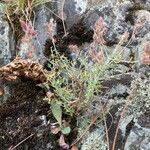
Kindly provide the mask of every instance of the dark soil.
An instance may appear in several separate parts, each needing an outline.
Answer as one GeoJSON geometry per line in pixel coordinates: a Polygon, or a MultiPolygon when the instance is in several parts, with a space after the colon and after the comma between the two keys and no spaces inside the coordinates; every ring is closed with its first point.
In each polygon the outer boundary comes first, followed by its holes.
{"type": "Polygon", "coordinates": [[[17,147],[18,150],[28,149],[31,150],[45,150],[48,143],[52,145],[54,150],[58,149],[57,140],[50,132],[50,128],[46,125],[43,124],[43,120],[39,118],[44,115],[44,116],[48,117],[46,119],[50,118],[49,112],[49,108],[50,108],[49,104],[45,101],[43,101],[43,99],[45,95],[44,91],[39,87],[32,81],[28,79],[24,79],[11,84],[11,95],[7,102],[7,103],[2,104],[0,107],[0,121],[1,119],[0,126],[0,149],[3,150],[7,150],[12,146],[14,146],[32,134],[35,134],[30,138],[28,139],[17,147]],[[35,143],[39,143],[38,145],[36,144],[35,146],[35,143]]]}

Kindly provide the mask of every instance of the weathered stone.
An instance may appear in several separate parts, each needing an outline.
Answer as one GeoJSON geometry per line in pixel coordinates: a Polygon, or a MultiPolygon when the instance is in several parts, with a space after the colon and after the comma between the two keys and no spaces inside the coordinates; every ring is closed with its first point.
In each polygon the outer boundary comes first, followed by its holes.
{"type": "Polygon", "coordinates": [[[118,85],[112,88],[110,92],[111,95],[122,95],[123,96],[126,92],[127,94],[128,87],[126,85],[118,84],[118,85]]]}
{"type": "MultiPolygon", "coordinates": [[[[19,49],[20,49],[19,56],[20,54],[21,58],[27,59],[27,58],[31,58],[33,60],[42,64],[46,61],[46,58],[43,53],[45,48],[45,44],[47,39],[50,38],[49,35],[50,34],[48,30],[48,25],[55,20],[53,19],[52,15],[54,14],[50,11],[53,7],[52,3],[47,3],[42,5],[37,6],[34,10],[35,14],[33,22],[34,25],[33,26],[34,30],[37,31],[37,34],[30,39],[28,40],[27,38],[27,40],[23,37],[24,39],[21,41],[19,49]],[[30,57],[30,53],[32,56],[30,57]]],[[[56,30],[52,31],[55,32],[56,32],[56,30]]]]}
{"type": "Polygon", "coordinates": [[[134,116],[131,115],[127,116],[121,119],[119,126],[120,130],[121,128],[122,136],[125,137],[126,136],[126,132],[128,124],[132,121],[133,117],[134,116]]]}
{"type": "Polygon", "coordinates": [[[2,66],[10,62],[10,59],[12,58],[12,54],[13,52],[14,54],[13,49],[12,45],[13,47],[12,39],[13,39],[11,34],[11,30],[9,26],[8,22],[4,21],[1,17],[0,15],[0,66],[2,66]]]}
{"type": "Polygon", "coordinates": [[[54,3],[49,3],[41,5],[36,8],[35,9],[35,23],[34,25],[35,29],[38,33],[36,37],[34,38],[33,39],[33,43],[36,50],[35,52],[37,57],[37,61],[38,59],[40,63],[41,63],[42,65],[45,60],[44,54],[43,54],[45,46],[45,43],[46,41],[49,37],[48,29],[48,25],[52,19],[53,22],[52,14],[53,15],[48,9],[52,9],[54,5],[52,4],[54,3]]]}
{"type": "Polygon", "coordinates": [[[89,10],[84,16],[83,18],[84,18],[83,20],[89,28],[93,28],[96,20],[101,16],[104,20],[108,29],[108,30],[105,36],[106,41],[111,44],[116,43],[117,43],[120,38],[120,34],[121,35],[125,32],[130,32],[131,30],[131,24],[127,22],[126,21],[126,17],[128,13],[128,10],[131,6],[132,8],[132,3],[130,1],[126,1],[128,2],[120,3],[112,5],[112,2],[107,3],[102,5],[97,8],[89,10]]]}
{"type": "Polygon", "coordinates": [[[104,137],[105,133],[104,135],[104,129],[102,128],[98,128],[100,129],[97,129],[93,131],[90,133],[89,134],[87,137],[88,138],[86,138],[81,141],[82,145],[81,146],[81,150],[91,150],[89,149],[96,150],[106,150],[107,146],[107,145],[104,141],[104,137]]]}
{"type": "Polygon", "coordinates": [[[67,29],[68,29],[78,22],[81,18],[82,14],[84,14],[84,12],[85,12],[87,8],[87,4],[88,0],[64,0],[66,1],[62,0],[58,0],[57,3],[57,13],[60,17],[61,18],[63,19],[64,18],[66,25],[67,29]],[[63,7],[63,3],[64,1],[64,5],[63,7]],[[62,15],[63,12],[63,17],[62,15]]]}
{"type": "Polygon", "coordinates": [[[150,129],[146,128],[144,128],[140,127],[137,123],[132,129],[127,139],[124,150],[133,150],[131,149],[135,150],[133,149],[138,150],[149,150],[150,148],[150,129]]]}
{"type": "MultiPolygon", "coordinates": [[[[2,18],[4,17],[3,14],[0,14],[0,67],[3,66],[11,61],[12,58],[14,53],[15,53],[14,48],[14,43],[12,34],[11,29],[7,21],[6,21],[2,18]]],[[[8,84],[6,83],[2,83],[4,82],[0,81],[0,87],[4,90],[4,94],[0,96],[0,104],[6,102],[8,98],[10,95],[10,89],[8,84]]]]}
{"type": "MultiPolygon", "coordinates": [[[[141,66],[142,62],[141,63],[143,53],[144,51],[144,47],[147,42],[150,42],[150,12],[149,12],[145,10],[138,10],[140,11],[136,11],[134,18],[135,25],[139,23],[137,22],[141,22],[141,26],[138,31],[133,40],[133,45],[132,52],[135,53],[135,60],[137,63],[136,62],[136,67],[139,68],[141,66]]],[[[131,44],[132,46],[132,43],[131,44]]]]}

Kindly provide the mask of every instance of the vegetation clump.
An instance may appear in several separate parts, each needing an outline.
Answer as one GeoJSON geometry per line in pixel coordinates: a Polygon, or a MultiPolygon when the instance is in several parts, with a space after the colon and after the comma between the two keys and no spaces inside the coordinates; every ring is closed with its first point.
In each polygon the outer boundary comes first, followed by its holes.
{"type": "Polygon", "coordinates": [[[32,8],[37,6],[41,4],[43,4],[47,2],[49,2],[49,0],[9,0],[7,1],[3,4],[1,4],[2,9],[3,7],[3,12],[7,14],[12,14],[10,13],[19,14],[24,14],[28,12],[30,10],[32,10],[32,8]]]}

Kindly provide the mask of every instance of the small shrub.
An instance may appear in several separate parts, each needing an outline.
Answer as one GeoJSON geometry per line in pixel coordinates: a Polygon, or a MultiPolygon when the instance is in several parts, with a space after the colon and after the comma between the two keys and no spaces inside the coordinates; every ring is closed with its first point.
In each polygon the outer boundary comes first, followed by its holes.
{"type": "MultiPolygon", "coordinates": [[[[66,57],[64,55],[60,55],[57,51],[54,43],[54,49],[51,53],[51,57],[49,67],[51,71],[46,71],[45,73],[47,80],[43,85],[47,90],[47,97],[45,98],[51,105],[53,115],[57,121],[61,128],[61,132],[63,133],[63,129],[68,127],[63,125],[62,118],[61,120],[62,113],[71,116],[75,116],[79,115],[82,119],[82,114],[85,115],[86,111],[93,101],[95,97],[100,91],[101,85],[101,81],[107,76],[109,68],[114,68],[118,62],[122,59],[122,53],[124,49],[120,49],[120,46],[126,42],[128,38],[129,34],[128,33],[124,33],[120,41],[111,54],[108,55],[106,51],[103,51],[108,47],[104,45],[106,43],[104,37],[105,32],[107,32],[107,28],[102,17],[96,21],[94,29],[93,42],[90,44],[88,52],[83,51],[78,49],[77,45],[70,45],[69,47],[76,56],[74,59],[70,60],[66,57]],[[58,110],[53,111],[55,107],[53,106],[60,106],[58,110]]],[[[104,115],[110,110],[107,105],[104,110],[102,109],[103,112],[98,112],[94,121],[91,121],[92,115],[90,118],[83,116],[84,120],[81,121],[85,124],[86,129],[81,133],[77,139],[73,144],[79,141],[84,135],[91,126],[95,123],[98,118],[101,120],[105,119],[104,115]]],[[[53,42],[53,37],[50,37],[52,40],[53,42]]],[[[103,107],[103,105],[99,104],[103,107]]]]}
{"type": "Polygon", "coordinates": [[[47,72],[46,74],[47,78],[47,82],[43,84],[48,88],[48,91],[52,89],[49,87],[52,87],[54,94],[53,98],[51,97],[46,99],[51,103],[56,102],[61,104],[67,114],[72,115],[79,112],[83,109],[87,107],[92,101],[94,97],[95,93],[97,93],[100,89],[101,85],[100,83],[100,79],[104,77],[105,73],[110,67],[114,67],[115,64],[119,57],[115,54],[115,58],[113,53],[113,55],[107,61],[102,64],[97,63],[93,63],[89,58],[87,54],[82,53],[78,56],[78,60],[72,61],[68,60],[65,56],[60,56],[56,51],[54,56],[54,54],[53,53],[50,63],[51,61],[51,71],[47,72]],[[77,62],[80,63],[78,67],[77,62]]]}
{"type": "Polygon", "coordinates": [[[17,14],[23,14],[28,12],[26,11],[32,10],[32,8],[37,6],[41,4],[43,4],[47,2],[49,2],[49,0],[11,0],[7,2],[5,6],[6,6],[4,12],[8,14],[14,13],[17,14]]]}

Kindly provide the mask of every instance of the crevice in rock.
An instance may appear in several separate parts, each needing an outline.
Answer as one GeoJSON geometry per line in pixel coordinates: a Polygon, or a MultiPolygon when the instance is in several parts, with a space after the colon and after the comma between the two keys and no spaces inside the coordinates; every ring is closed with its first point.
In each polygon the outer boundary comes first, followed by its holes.
{"type": "MultiPolygon", "coordinates": [[[[74,45],[81,46],[83,43],[88,42],[88,43],[92,42],[93,38],[93,34],[94,34],[93,30],[88,30],[84,23],[81,21],[76,24],[75,24],[66,32],[68,33],[65,37],[64,34],[64,30],[63,25],[61,20],[57,20],[57,35],[54,36],[54,38],[56,41],[56,48],[61,54],[65,54],[65,56],[69,57],[70,52],[71,53],[68,48],[68,45],[74,45]]],[[[53,46],[51,39],[47,39],[47,40],[45,44],[45,48],[44,52],[45,56],[50,56],[50,49],[54,47],[53,46]]]]}
{"type": "MultiPolygon", "coordinates": [[[[118,124],[118,122],[120,118],[120,116],[118,117],[117,118],[115,114],[118,109],[119,105],[117,105],[110,111],[111,117],[108,113],[108,115],[106,115],[106,121],[108,130],[109,144],[109,148],[112,149],[113,144],[116,131],[118,124]]],[[[121,148],[123,139],[120,128],[118,131],[115,147],[116,150],[120,148],[121,148]]]]}
{"type": "Polygon", "coordinates": [[[143,7],[138,4],[135,4],[134,6],[128,9],[127,14],[125,18],[125,22],[129,22],[128,21],[132,24],[130,25],[134,25],[135,21],[134,17],[133,17],[136,11],[144,9],[143,7]]]}
{"type": "Polygon", "coordinates": [[[122,144],[122,148],[120,149],[124,149],[127,139],[135,123],[133,119],[132,119],[126,127],[125,137],[124,138],[122,144]]]}

